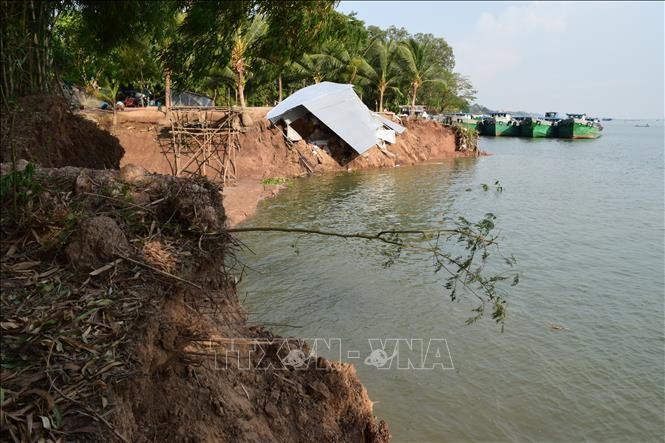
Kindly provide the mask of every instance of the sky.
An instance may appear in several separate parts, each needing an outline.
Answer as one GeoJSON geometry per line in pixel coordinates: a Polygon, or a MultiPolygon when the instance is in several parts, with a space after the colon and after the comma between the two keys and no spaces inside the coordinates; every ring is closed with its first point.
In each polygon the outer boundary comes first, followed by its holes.
{"type": "Polygon", "coordinates": [[[478,93],[476,102],[492,109],[535,112],[553,111],[586,114],[597,117],[632,118],[664,118],[665,2],[512,2],[342,1],[336,9],[345,13],[355,12],[368,25],[405,27],[410,33],[428,33],[445,38],[455,51],[456,71],[469,76],[478,93]]]}

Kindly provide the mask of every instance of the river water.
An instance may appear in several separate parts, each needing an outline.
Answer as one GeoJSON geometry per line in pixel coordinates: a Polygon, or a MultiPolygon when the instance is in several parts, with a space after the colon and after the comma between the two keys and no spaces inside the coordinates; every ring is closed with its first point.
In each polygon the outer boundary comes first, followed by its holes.
{"type": "Polygon", "coordinates": [[[276,198],[262,202],[256,216],[244,224],[292,226],[348,232],[442,226],[442,217],[460,215],[476,221],[487,212],[496,213],[502,251],[517,257],[521,281],[508,295],[508,317],[503,333],[490,318],[465,326],[473,304],[449,300],[442,286],[445,276],[433,273],[426,254],[406,253],[387,269],[381,248],[363,241],[278,234],[243,234],[239,236],[255,253],[243,252],[240,258],[251,268],[238,289],[255,323],[268,323],[278,335],[339,339],[341,352],[334,346],[319,353],[353,363],[374,404],[375,414],[388,422],[395,441],[579,441],[662,441],[665,432],[664,241],[664,135],[662,123],[638,129],[633,122],[609,121],[601,139],[572,141],[482,138],[481,147],[494,155],[476,159],[458,159],[435,164],[327,175],[296,180],[276,198]],[[448,364],[431,370],[380,369],[364,361],[374,348],[368,340],[389,338],[446,339],[448,364]],[[499,179],[504,192],[484,191],[481,184],[492,184],[499,179]]]}

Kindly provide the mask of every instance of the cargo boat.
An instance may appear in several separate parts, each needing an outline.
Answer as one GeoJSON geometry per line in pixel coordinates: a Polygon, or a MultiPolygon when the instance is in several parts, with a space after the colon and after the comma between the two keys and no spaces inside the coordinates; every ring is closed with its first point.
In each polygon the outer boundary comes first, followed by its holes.
{"type": "Polygon", "coordinates": [[[597,119],[587,118],[586,114],[567,114],[567,118],[558,122],[556,126],[556,136],[560,138],[579,139],[589,139],[598,138],[601,134],[603,127],[597,119]]]}
{"type": "Polygon", "coordinates": [[[552,137],[556,137],[556,131],[557,123],[560,119],[556,112],[546,112],[544,118],[532,117],[528,117],[520,124],[520,135],[523,137],[535,138],[552,137]]]}
{"type": "Polygon", "coordinates": [[[470,129],[479,130],[479,125],[481,122],[481,117],[479,116],[467,113],[454,113],[446,116],[446,119],[449,124],[454,124],[459,125],[465,128],[470,129]]]}
{"type": "Polygon", "coordinates": [[[481,135],[498,136],[520,136],[520,130],[519,121],[513,118],[510,114],[504,113],[492,113],[489,118],[484,119],[479,127],[481,135]]]}

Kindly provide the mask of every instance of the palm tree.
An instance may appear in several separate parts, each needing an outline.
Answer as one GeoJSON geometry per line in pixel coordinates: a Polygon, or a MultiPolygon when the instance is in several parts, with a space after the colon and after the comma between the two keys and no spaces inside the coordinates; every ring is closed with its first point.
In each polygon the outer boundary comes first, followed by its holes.
{"type": "Polygon", "coordinates": [[[387,89],[394,88],[399,78],[399,71],[395,68],[396,46],[394,41],[376,40],[368,52],[367,57],[367,64],[361,74],[372,87],[375,88],[379,95],[378,112],[383,111],[384,95],[387,89]]]}
{"type": "Polygon", "coordinates": [[[220,89],[226,90],[226,88],[234,88],[237,84],[237,79],[235,74],[229,65],[223,67],[213,66],[202,81],[202,85],[205,91],[209,93],[212,92],[213,99],[213,103],[217,103],[217,97],[218,99],[220,89]]]}
{"type": "Polygon", "coordinates": [[[400,43],[398,49],[398,61],[403,74],[409,83],[411,90],[411,115],[415,114],[415,107],[418,88],[425,82],[443,81],[440,75],[440,68],[436,63],[432,56],[430,44],[425,43],[421,43],[412,38],[408,40],[400,43]]]}
{"type": "Polygon", "coordinates": [[[112,127],[111,133],[115,135],[115,129],[117,125],[117,111],[116,102],[118,95],[120,84],[118,80],[112,80],[114,81],[107,80],[106,87],[100,90],[102,97],[112,105],[113,112],[112,127]]]}
{"type": "Polygon", "coordinates": [[[334,72],[334,68],[330,65],[330,60],[325,54],[303,54],[303,56],[298,60],[290,64],[289,69],[292,74],[299,78],[314,81],[314,83],[319,83],[330,76],[334,72]]]}
{"type": "Polygon", "coordinates": [[[236,78],[235,82],[239,97],[241,108],[246,106],[244,93],[244,89],[246,81],[246,76],[251,65],[251,56],[256,53],[256,49],[261,37],[267,32],[267,22],[261,15],[257,15],[251,20],[238,27],[234,35],[230,62],[231,68],[235,74],[236,78]]]}
{"type": "Polygon", "coordinates": [[[359,75],[369,67],[366,60],[366,56],[372,45],[364,46],[360,39],[343,43],[340,41],[331,41],[324,45],[323,52],[328,64],[328,69],[332,71],[339,80],[343,82],[353,84],[357,82],[359,75]]]}

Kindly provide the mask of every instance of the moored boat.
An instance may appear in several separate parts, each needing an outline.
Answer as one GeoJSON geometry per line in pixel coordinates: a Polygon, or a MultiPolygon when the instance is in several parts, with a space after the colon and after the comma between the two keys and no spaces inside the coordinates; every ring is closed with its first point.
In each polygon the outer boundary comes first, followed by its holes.
{"type": "Polygon", "coordinates": [[[514,119],[512,116],[506,113],[492,113],[489,118],[483,119],[480,131],[481,135],[502,136],[519,136],[520,134],[519,120],[514,119]]]}
{"type": "Polygon", "coordinates": [[[446,116],[446,120],[448,120],[451,124],[455,124],[463,127],[469,129],[479,130],[479,125],[481,121],[481,117],[479,116],[467,113],[454,113],[446,116]]]}
{"type": "Polygon", "coordinates": [[[520,126],[520,135],[523,137],[535,138],[552,137],[556,137],[556,123],[560,120],[558,117],[556,112],[546,112],[544,118],[532,117],[527,117],[520,126]]]}
{"type": "Polygon", "coordinates": [[[588,117],[584,114],[567,114],[567,118],[558,122],[556,126],[556,136],[562,138],[578,139],[583,138],[591,139],[600,137],[603,127],[597,119],[586,118],[588,117]]]}

